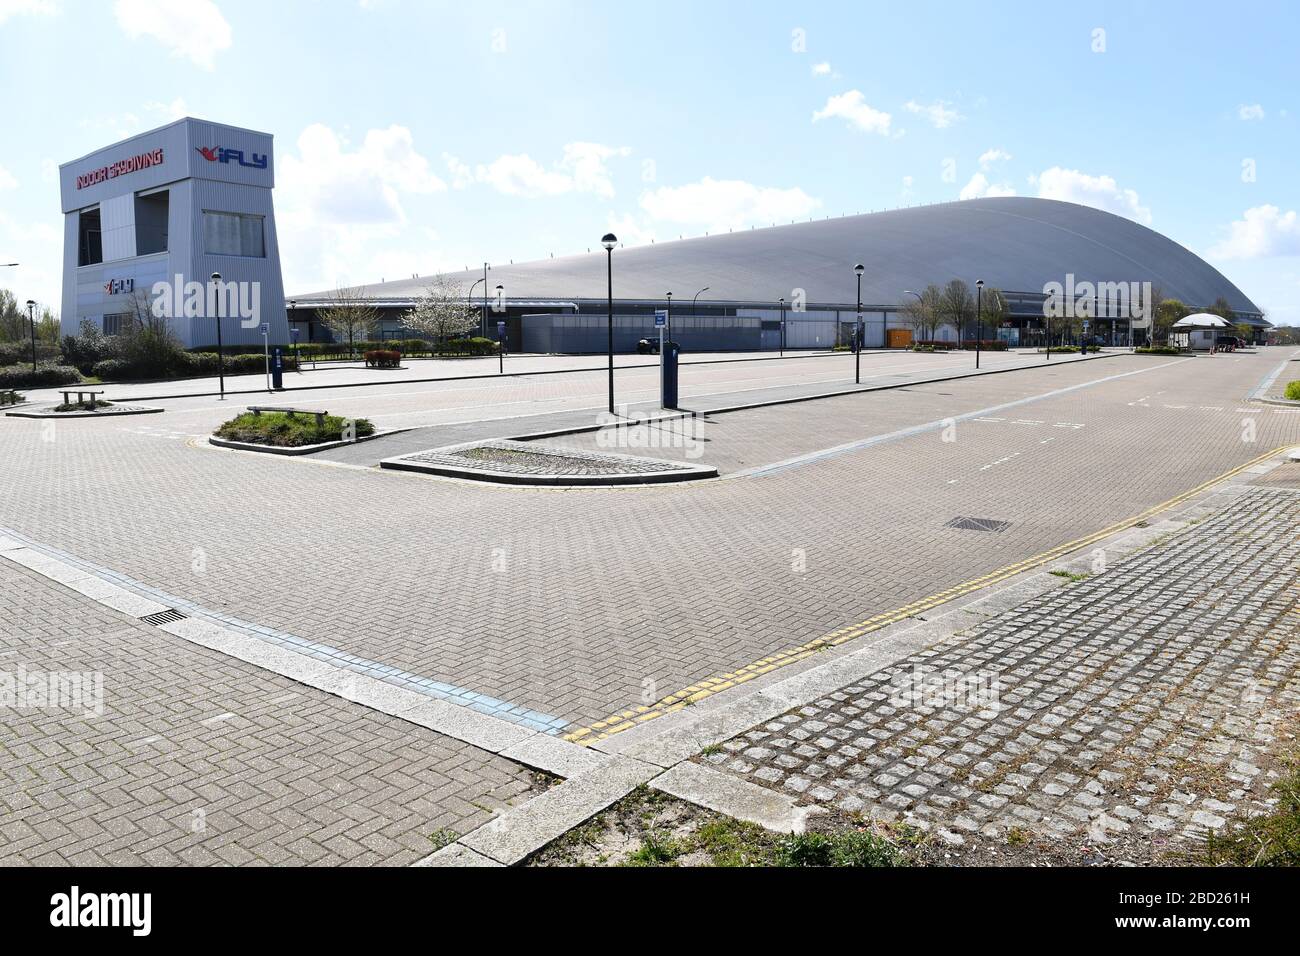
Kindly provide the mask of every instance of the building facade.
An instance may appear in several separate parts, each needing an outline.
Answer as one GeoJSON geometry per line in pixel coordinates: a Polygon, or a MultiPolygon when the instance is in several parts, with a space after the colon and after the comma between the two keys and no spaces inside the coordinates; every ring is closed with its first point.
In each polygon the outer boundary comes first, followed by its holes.
{"type": "Polygon", "coordinates": [[[192,349],[216,343],[218,319],[225,345],[261,345],[263,323],[272,345],[289,341],[272,196],[275,174],[272,136],[245,129],[187,118],[108,146],[60,167],[61,205],[66,220],[61,322],[63,334],[76,334],[85,320],[111,335],[119,333],[144,305],[167,320],[183,345],[192,349]],[[223,295],[210,295],[209,276],[218,272],[227,287],[223,295]]]}

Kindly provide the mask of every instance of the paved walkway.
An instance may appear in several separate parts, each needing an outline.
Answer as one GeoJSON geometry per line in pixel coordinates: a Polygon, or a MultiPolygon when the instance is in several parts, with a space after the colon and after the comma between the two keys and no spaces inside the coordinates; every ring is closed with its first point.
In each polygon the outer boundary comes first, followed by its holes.
{"type": "Polygon", "coordinates": [[[698,761],[811,805],[921,826],[958,845],[974,834],[1003,838],[1011,828],[1054,839],[1082,835],[1084,840],[1198,838],[1236,814],[1265,808],[1268,750],[1300,702],[1300,467],[1289,464],[1269,474],[1268,485],[1224,501],[1210,518],[1100,573],[996,616],[858,682],[741,734],[698,761]]]}
{"type": "Polygon", "coordinates": [[[83,597],[8,561],[0,560],[0,677],[48,684],[49,673],[91,675],[82,698],[55,703],[31,694],[24,705],[0,708],[0,865],[404,864],[426,855],[435,847],[429,837],[443,827],[463,834],[536,791],[532,774],[508,760],[189,643],[83,597]],[[91,689],[99,679],[98,709],[91,689]]]}

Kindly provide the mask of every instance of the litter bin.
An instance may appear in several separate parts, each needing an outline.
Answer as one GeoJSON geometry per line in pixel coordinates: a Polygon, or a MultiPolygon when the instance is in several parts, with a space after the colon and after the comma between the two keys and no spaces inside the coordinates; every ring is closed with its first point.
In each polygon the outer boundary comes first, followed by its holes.
{"type": "Polygon", "coordinates": [[[680,353],[680,346],[674,342],[666,342],[661,360],[663,368],[662,375],[662,407],[675,410],[678,406],[678,361],[680,353]]]}
{"type": "Polygon", "coordinates": [[[281,348],[277,347],[273,352],[271,364],[271,370],[272,386],[273,390],[283,390],[283,365],[281,348]]]}

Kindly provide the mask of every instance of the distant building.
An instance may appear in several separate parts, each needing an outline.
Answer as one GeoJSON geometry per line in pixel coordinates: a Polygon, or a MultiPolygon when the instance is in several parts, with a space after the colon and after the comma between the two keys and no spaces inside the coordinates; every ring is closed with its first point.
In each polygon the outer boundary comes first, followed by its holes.
{"type": "MultiPolygon", "coordinates": [[[[653,312],[667,307],[666,292],[672,291],[673,336],[686,350],[776,349],[782,341],[780,298],[786,299],[784,342],[786,348],[826,348],[846,341],[857,316],[854,264],[863,263],[862,296],[866,346],[906,344],[911,331],[901,311],[913,292],[960,277],[974,290],[977,278],[1005,293],[1010,311],[996,329],[985,328],[985,339],[1001,338],[1011,345],[1039,345],[1042,337],[1044,290],[1048,283],[1152,283],[1168,298],[1177,298],[1193,308],[1208,308],[1221,296],[1258,335],[1268,327],[1258,306],[1213,267],[1176,242],[1129,219],[1081,205],[1027,197],[1000,197],[954,202],[746,230],[616,249],[612,257],[616,351],[632,351],[640,338],[655,338],[653,312]]],[[[606,257],[596,233],[586,254],[510,265],[493,264],[485,278],[481,266],[452,275],[483,315],[480,331],[494,336],[501,320],[512,352],[600,352],[606,350],[607,298],[606,257]]],[[[428,276],[365,285],[361,292],[384,316],[377,337],[403,337],[402,316],[429,282],[428,276]]],[[[331,291],[297,295],[291,319],[305,340],[329,340],[317,312],[331,301],[331,291]]],[[[1127,319],[1092,321],[1089,333],[1119,343],[1128,341],[1127,319]]],[[[956,332],[948,327],[938,337],[952,339],[956,332]]]]}
{"type": "MultiPolygon", "coordinates": [[[[187,118],[116,143],[60,167],[61,202],[66,221],[61,323],[64,334],[76,334],[83,319],[114,335],[133,314],[136,295],[151,294],[156,283],[167,283],[172,302],[184,304],[185,282],[207,283],[212,272],[256,290],[260,309],[255,321],[241,314],[221,320],[225,344],[262,344],[260,323],[268,323],[271,344],[289,342],[272,197],[274,181],[273,138],[268,134],[187,118]]],[[[180,309],[168,320],[186,347],[210,345],[216,341],[216,321],[207,309],[180,309]]]]}

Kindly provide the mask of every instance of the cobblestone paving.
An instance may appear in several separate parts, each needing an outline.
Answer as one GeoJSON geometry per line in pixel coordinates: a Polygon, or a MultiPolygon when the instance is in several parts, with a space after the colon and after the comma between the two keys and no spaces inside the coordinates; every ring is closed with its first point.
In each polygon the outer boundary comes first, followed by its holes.
{"type": "Polygon", "coordinates": [[[465,833],[489,819],[493,811],[524,799],[536,785],[530,773],[507,760],[198,647],[105,608],[0,559],[0,678],[63,672],[102,674],[102,716],[81,707],[0,706],[0,865],[345,864],[407,864],[431,851],[430,835],[442,827],[465,833]]]}
{"type": "Polygon", "coordinates": [[[460,449],[436,449],[426,452],[403,456],[402,460],[427,464],[482,468],[500,472],[525,475],[597,476],[651,474],[679,471],[682,467],[678,463],[657,461],[632,456],[603,454],[592,451],[543,446],[520,442],[494,441],[460,449]]]}
{"type": "Polygon", "coordinates": [[[944,643],[726,742],[720,751],[696,759],[799,800],[886,820],[906,820],[958,844],[966,831],[997,837],[1013,827],[1048,836],[1084,831],[1096,842],[1122,832],[1182,840],[1222,826],[1235,812],[1261,809],[1264,789],[1260,764],[1279,722],[1300,709],[1300,493],[1261,488],[1250,491],[1209,519],[1088,579],[991,618],[944,643]]]}

